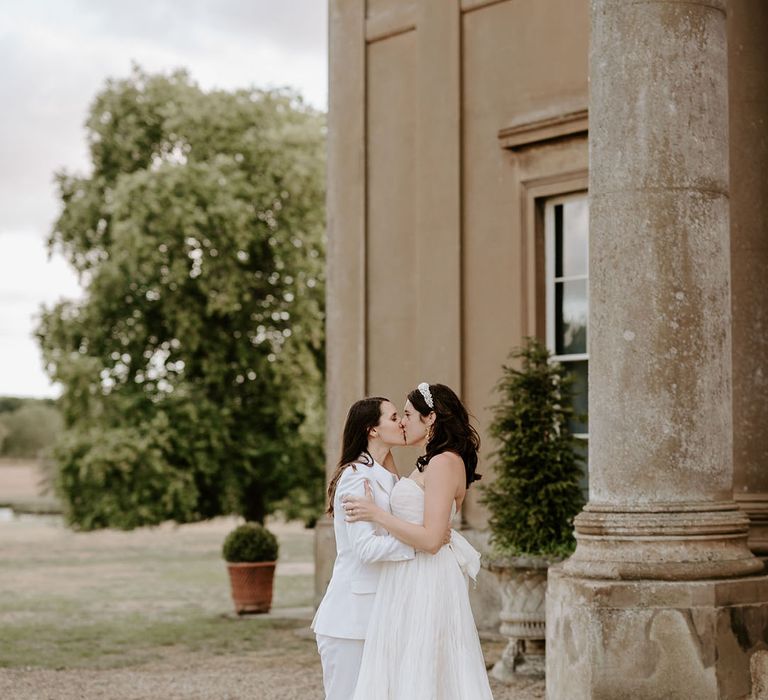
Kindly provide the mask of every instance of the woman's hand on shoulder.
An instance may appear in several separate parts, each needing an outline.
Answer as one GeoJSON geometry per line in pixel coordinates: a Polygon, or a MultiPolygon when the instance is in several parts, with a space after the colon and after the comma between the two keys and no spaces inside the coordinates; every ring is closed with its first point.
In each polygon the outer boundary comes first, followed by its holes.
{"type": "Polygon", "coordinates": [[[357,522],[361,521],[376,522],[377,518],[382,513],[382,509],[376,506],[371,485],[369,481],[365,479],[364,486],[364,497],[357,497],[345,494],[342,498],[342,504],[345,510],[345,518],[346,522],[357,522]]]}

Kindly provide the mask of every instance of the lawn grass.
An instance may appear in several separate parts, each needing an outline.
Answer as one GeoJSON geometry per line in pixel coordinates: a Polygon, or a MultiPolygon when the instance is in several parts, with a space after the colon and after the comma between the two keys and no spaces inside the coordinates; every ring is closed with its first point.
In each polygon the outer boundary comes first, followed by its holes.
{"type": "MultiPolygon", "coordinates": [[[[0,667],[85,668],[117,668],[154,661],[181,652],[198,652],[211,655],[265,652],[278,647],[283,653],[307,644],[292,632],[297,627],[306,626],[306,621],[256,617],[238,618],[233,612],[226,567],[220,555],[221,542],[235,521],[222,519],[211,523],[120,532],[73,533],[55,519],[34,518],[0,524],[0,667]]],[[[293,525],[275,525],[281,548],[275,585],[274,608],[311,606],[313,592],[312,557],[312,532],[293,525]],[[289,563],[284,575],[279,569],[289,563]]]]}
{"type": "Polygon", "coordinates": [[[124,667],[159,661],[175,652],[191,652],[209,655],[232,655],[260,652],[279,647],[282,653],[298,650],[307,644],[293,633],[297,626],[296,620],[238,620],[223,616],[216,617],[191,610],[188,614],[158,620],[136,613],[111,620],[76,622],[66,616],[59,626],[50,622],[4,625],[0,648],[0,667],[77,668],[104,669],[124,667]]]}

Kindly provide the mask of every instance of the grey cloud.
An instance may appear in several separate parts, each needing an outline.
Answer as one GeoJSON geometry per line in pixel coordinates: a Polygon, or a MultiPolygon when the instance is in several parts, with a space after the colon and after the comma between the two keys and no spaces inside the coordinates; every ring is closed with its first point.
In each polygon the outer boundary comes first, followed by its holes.
{"type": "Polygon", "coordinates": [[[326,53],[326,31],[319,32],[317,28],[327,26],[327,6],[325,0],[185,0],[134,0],[130,3],[120,0],[78,0],[81,10],[88,13],[88,21],[94,23],[94,28],[111,35],[154,41],[160,40],[183,50],[204,49],[205,35],[212,32],[248,43],[262,42],[279,46],[290,51],[318,55],[323,61],[326,53]]]}

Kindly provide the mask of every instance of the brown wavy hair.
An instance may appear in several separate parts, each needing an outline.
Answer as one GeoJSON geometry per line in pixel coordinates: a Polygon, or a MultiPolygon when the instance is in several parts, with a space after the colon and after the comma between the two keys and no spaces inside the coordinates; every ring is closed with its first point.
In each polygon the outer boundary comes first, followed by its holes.
{"type": "Polygon", "coordinates": [[[435,420],[425,450],[425,454],[418,457],[416,461],[417,468],[421,473],[433,457],[444,452],[454,452],[464,461],[467,488],[475,481],[480,479],[481,475],[476,473],[480,443],[480,438],[475,428],[470,424],[468,412],[454,391],[444,384],[430,384],[429,389],[435,407],[430,408],[419,390],[415,389],[406,396],[421,417],[427,417],[434,410],[435,420]]]}
{"type": "Polygon", "coordinates": [[[345,423],[343,431],[341,455],[334,472],[330,480],[327,491],[328,503],[326,513],[333,516],[334,512],[334,500],[338,482],[345,468],[351,465],[355,469],[354,463],[358,461],[362,455],[371,464],[375,463],[368,450],[368,436],[369,430],[377,426],[381,419],[381,404],[389,400],[383,397],[368,397],[355,402],[350,408],[345,423]]]}

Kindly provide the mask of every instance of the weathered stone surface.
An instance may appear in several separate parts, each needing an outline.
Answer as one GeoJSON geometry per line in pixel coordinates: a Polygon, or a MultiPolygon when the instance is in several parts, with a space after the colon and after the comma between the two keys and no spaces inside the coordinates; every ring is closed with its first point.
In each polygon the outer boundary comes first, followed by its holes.
{"type": "Polygon", "coordinates": [[[661,189],[692,190],[726,194],[728,185],[727,159],[728,155],[727,108],[727,78],[725,2],[674,0],[634,2],[630,0],[592,0],[592,27],[590,61],[590,151],[600,155],[590,161],[590,193],[661,189]]]}
{"type": "Polygon", "coordinates": [[[336,548],[333,524],[330,519],[324,516],[319,518],[315,528],[314,537],[315,584],[314,588],[315,592],[314,606],[316,610],[324,595],[331,577],[336,556],[336,548]]]}
{"type": "Polygon", "coordinates": [[[768,647],[768,576],[748,576],[763,569],[747,546],[748,520],[733,500],[732,348],[730,279],[728,105],[725,2],[710,0],[592,0],[590,139],[590,503],[576,519],[577,547],[574,556],[550,572],[547,601],[547,695],[553,700],[747,699],[759,689],[763,653],[768,647]]]}
{"type": "Polygon", "coordinates": [[[750,662],[750,668],[752,680],[752,693],[751,700],[768,700],[768,651],[759,651],[752,655],[750,662]]]}
{"type": "Polygon", "coordinates": [[[696,579],[754,574],[763,568],[747,549],[748,522],[733,502],[731,382],[731,322],[728,176],[728,107],[725,3],[709,2],[622,2],[592,0],[590,136],[590,504],[575,521],[578,547],[564,569],[574,575],[611,578],[696,579]]]}
{"type": "Polygon", "coordinates": [[[564,571],[585,577],[611,579],[657,579],[666,580],[720,578],[761,573],[763,564],[747,548],[748,517],[731,501],[703,503],[674,503],[660,502],[635,506],[588,504],[575,520],[577,544],[576,553],[564,564],[564,571]]]}
{"type": "Polygon", "coordinates": [[[667,700],[705,700],[750,698],[750,677],[759,677],[768,643],[768,577],[722,581],[674,582],[611,582],[569,578],[556,566],[550,570],[547,603],[547,697],[574,700],[639,700],[663,698],[667,700]]]}
{"type": "Polygon", "coordinates": [[[634,503],[723,500],[732,498],[730,383],[730,299],[728,291],[727,199],[696,192],[654,191],[639,193],[591,193],[590,252],[590,359],[594,370],[590,376],[590,498],[598,503],[634,503]]]}
{"type": "Polygon", "coordinates": [[[679,2],[620,2],[592,0],[590,131],[590,359],[590,499],[599,503],[627,503],[725,500],[731,498],[730,312],[728,218],[728,119],[725,17],[722,4],[679,2]]]}
{"type": "Polygon", "coordinates": [[[751,519],[749,544],[753,551],[768,560],[768,432],[764,428],[768,421],[768,403],[765,399],[768,387],[768,293],[768,209],[765,205],[768,200],[768,91],[768,4],[762,0],[731,0],[729,5],[728,30],[730,148],[730,193],[733,341],[734,497],[751,519]]]}

